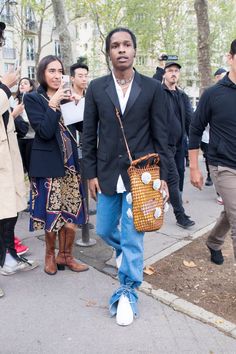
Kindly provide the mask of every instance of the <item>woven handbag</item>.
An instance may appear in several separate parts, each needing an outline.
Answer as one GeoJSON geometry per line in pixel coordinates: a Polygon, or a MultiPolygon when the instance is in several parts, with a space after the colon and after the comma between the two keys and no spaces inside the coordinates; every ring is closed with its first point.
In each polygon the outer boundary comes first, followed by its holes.
{"type": "Polygon", "coordinates": [[[125,135],[123,126],[118,109],[116,107],[116,115],[119,121],[129,158],[130,162],[130,166],[128,169],[128,174],[130,179],[133,209],[134,224],[137,231],[144,232],[159,230],[163,224],[163,217],[164,211],[163,200],[163,196],[160,190],[161,183],[160,178],[159,155],[156,153],[148,154],[136,160],[133,161],[125,135]]]}

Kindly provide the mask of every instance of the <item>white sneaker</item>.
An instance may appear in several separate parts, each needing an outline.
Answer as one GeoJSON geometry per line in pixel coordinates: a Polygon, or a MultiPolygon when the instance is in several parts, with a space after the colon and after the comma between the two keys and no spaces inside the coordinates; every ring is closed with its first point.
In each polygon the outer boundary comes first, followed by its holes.
{"type": "Polygon", "coordinates": [[[4,296],[4,292],[3,289],[0,288],[0,298],[4,296]]]}
{"type": "Polygon", "coordinates": [[[123,254],[122,251],[118,257],[116,257],[116,263],[117,269],[119,269],[121,265],[122,261],[123,254]]]}
{"type": "Polygon", "coordinates": [[[130,325],[133,321],[133,311],[129,300],[128,297],[122,294],[119,300],[117,308],[116,320],[117,324],[121,326],[125,326],[130,325]]]}
{"type": "Polygon", "coordinates": [[[28,261],[26,262],[22,262],[24,261],[17,262],[17,264],[12,266],[6,265],[3,266],[0,270],[0,274],[5,275],[11,275],[16,273],[16,272],[33,270],[34,269],[39,266],[39,263],[35,261],[26,260],[28,261]]]}

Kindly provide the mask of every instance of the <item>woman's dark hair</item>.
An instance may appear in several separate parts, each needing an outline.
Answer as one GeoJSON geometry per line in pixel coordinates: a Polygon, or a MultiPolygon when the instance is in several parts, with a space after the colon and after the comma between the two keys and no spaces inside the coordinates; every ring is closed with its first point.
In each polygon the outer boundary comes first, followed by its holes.
{"type": "Polygon", "coordinates": [[[232,56],[236,54],[236,39],[232,41],[234,42],[231,43],[230,49],[230,53],[232,56]]]}
{"type": "Polygon", "coordinates": [[[22,80],[27,80],[29,83],[31,88],[29,92],[35,91],[36,90],[36,86],[34,81],[31,79],[27,77],[22,77],[24,78],[21,78],[18,84],[17,90],[15,98],[17,98],[20,103],[22,97],[22,93],[20,91],[20,84],[22,80]]]}
{"type": "Polygon", "coordinates": [[[132,31],[127,28],[123,27],[118,27],[109,32],[106,38],[105,45],[106,54],[109,54],[110,44],[111,38],[114,33],[121,32],[126,32],[130,34],[133,44],[135,50],[137,46],[137,44],[136,37],[132,31]]]}
{"type": "Polygon", "coordinates": [[[37,72],[37,80],[42,87],[46,90],[47,90],[47,84],[45,78],[45,71],[47,67],[50,63],[54,61],[58,61],[61,64],[62,68],[62,74],[64,74],[64,68],[61,60],[56,56],[52,55],[48,55],[41,59],[38,65],[37,72]]]}

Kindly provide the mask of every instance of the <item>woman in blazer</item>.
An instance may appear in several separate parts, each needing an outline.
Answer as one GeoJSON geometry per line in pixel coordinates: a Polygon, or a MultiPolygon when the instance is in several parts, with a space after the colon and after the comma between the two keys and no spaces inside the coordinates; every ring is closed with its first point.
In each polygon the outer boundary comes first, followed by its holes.
{"type": "Polygon", "coordinates": [[[63,88],[62,75],[64,72],[63,65],[59,58],[50,55],[43,58],[38,65],[37,78],[40,85],[37,91],[25,95],[24,99],[25,107],[31,125],[35,132],[35,138],[33,143],[30,162],[29,175],[31,179],[31,206],[30,231],[45,229],[46,252],[45,261],[45,272],[51,275],[55,274],[57,270],[64,270],[66,265],[73,271],[80,272],[88,269],[87,265],[77,263],[73,258],[72,253],[76,229],[76,225],[85,223],[87,220],[87,216],[81,188],[78,157],[76,139],[76,129],[80,128],[79,124],[66,127],[63,121],[60,110],[60,105],[61,101],[71,99],[71,94],[63,88]],[[59,236],[59,252],[55,260],[55,244],[57,232],[59,236]]]}

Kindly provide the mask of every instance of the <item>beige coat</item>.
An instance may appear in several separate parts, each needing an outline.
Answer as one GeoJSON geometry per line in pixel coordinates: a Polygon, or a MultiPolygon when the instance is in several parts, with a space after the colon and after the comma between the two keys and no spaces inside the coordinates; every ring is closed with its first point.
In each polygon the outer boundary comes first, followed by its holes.
{"type": "Polygon", "coordinates": [[[9,100],[4,90],[0,89],[0,219],[2,219],[16,216],[18,212],[24,210],[26,207],[26,195],[22,162],[17,141],[13,117],[9,114],[9,122],[7,128],[7,135],[5,129],[2,114],[8,110],[9,110],[9,100]]]}

